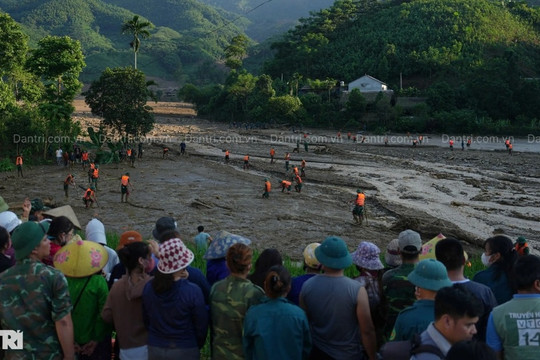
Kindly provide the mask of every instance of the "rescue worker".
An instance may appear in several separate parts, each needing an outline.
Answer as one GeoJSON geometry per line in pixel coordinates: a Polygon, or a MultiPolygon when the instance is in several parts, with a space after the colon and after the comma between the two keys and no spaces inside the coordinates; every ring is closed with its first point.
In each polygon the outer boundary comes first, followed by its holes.
{"type": "Polygon", "coordinates": [[[229,163],[230,155],[230,153],[228,149],[225,149],[225,163],[229,163]]]}
{"type": "Polygon", "coordinates": [[[94,164],[93,162],[89,164],[88,179],[88,183],[92,183],[92,178],[95,167],[95,162],[94,164]]]}
{"type": "Polygon", "coordinates": [[[18,173],[18,177],[19,177],[19,173],[21,177],[25,177],[23,175],[23,169],[22,171],[23,163],[23,158],[21,154],[18,154],[15,161],[18,173]]]}
{"type": "Polygon", "coordinates": [[[525,237],[521,236],[519,236],[515,244],[515,249],[516,251],[520,256],[525,255],[529,255],[530,251],[530,249],[528,245],[528,243],[525,237]]]}
{"type": "Polygon", "coordinates": [[[298,175],[296,175],[295,180],[296,184],[295,186],[295,190],[300,193],[302,189],[302,180],[300,176],[298,175]]]}
{"type": "Polygon", "coordinates": [[[85,192],[83,196],[83,201],[85,205],[85,209],[86,208],[92,207],[94,202],[97,204],[97,199],[95,193],[95,189],[94,185],[91,185],[85,192]]]}
{"type": "Polygon", "coordinates": [[[263,198],[267,199],[269,198],[269,194],[271,190],[271,185],[270,181],[266,178],[264,179],[265,183],[264,192],[262,196],[263,198]]]}
{"type": "Polygon", "coordinates": [[[361,189],[357,189],[357,195],[355,201],[355,205],[352,211],[353,217],[356,223],[361,224],[362,222],[364,209],[365,195],[362,191],[361,189]]]}
{"type": "Polygon", "coordinates": [[[306,176],[305,173],[306,162],[305,159],[302,159],[301,166],[301,171],[300,175],[303,179],[306,176]]]}
{"type": "Polygon", "coordinates": [[[75,186],[74,175],[72,174],[68,174],[64,181],[64,185],[63,186],[66,200],[68,197],[68,193],[69,185],[75,186]]]}
{"type": "Polygon", "coordinates": [[[274,160],[275,153],[275,149],[273,148],[270,149],[271,164],[273,164],[274,160]]]}
{"type": "Polygon", "coordinates": [[[163,151],[162,158],[164,159],[168,157],[169,148],[167,147],[163,147],[163,151]]]}
{"type": "Polygon", "coordinates": [[[285,167],[287,172],[289,169],[289,163],[291,156],[290,158],[290,153],[288,152],[286,152],[285,157],[285,167]]]}
{"type": "Polygon", "coordinates": [[[92,175],[92,182],[95,188],[96,191],[98,188],[99,170],[99,166],[96,164],[93,170],[92,175]]]}
{"type": "Polygon", "coordinates": [[[471,141],[472,143],[470,136],[467,140],[466,146],[468,147],[466,148],[470,148],[471,144],[471,141]]]}
{"type": "Polygon", "coordinates": [[[133,190],[133,187],[130,181],[130,176],[129,172],[126,172],[125,174],[121,176],[121,202],[124,202],[124,196],[126,204],[128,202],[128,198],[130,193],[129,188],[130,186],[133,190]]]}
{"type": "Polygon", "coordinates": [[[84,150],[81,155],[82,165],[83,171],[85,170],[87,165],[89,166],[89,153],[85,150],[84,150]]]}
{"type": "Polygon", "coordinates": [[[513,144],[509,142],[508,145],[508,151],[509,155],[512,155],[513,145],[513,144]]]}
{"type": "Polygon", "coordinates": [[[249,169],[249,154],[246,154],[244,157],[244,161],[243,168],[244,170],[249,169]]]}
{"type": "Polygon", "coordinates": [[[293,168],[293,171],[294,177],[299,176],[299,171],[297,166],[295,166],[297,165],[293,166],[292,170],[293,168]]]}
{"type": "Polygon", "coordinates": [[[450,139],[452,140],[449,140],[449,142],[450,150],[453,151],[454,140],[450,139]]]}
{"type": "Polygon", "coordinates": [[[282,179],[281,184],[282,192],[284,192],[286,188],[288,193],[290,194],[292,182],[291,181],[283,180],[282,179]]]}

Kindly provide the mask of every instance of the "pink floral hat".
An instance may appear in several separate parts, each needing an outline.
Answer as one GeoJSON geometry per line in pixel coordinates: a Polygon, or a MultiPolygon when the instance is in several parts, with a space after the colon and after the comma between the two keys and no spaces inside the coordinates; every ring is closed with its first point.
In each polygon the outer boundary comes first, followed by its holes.
{"type": "Polygon", "coordinates": [[[91,241],[80,240],[70,242],[61,248],[54,256],[54,267],[61,271],[65,276],[79,278],[86,277],[100,272],[106,264],[108,260],[108,254],[105,248],[101,245],[91,241]]]}
{"type": "Polygon", "coordinates": [[[353,263],[362,268],[370,270],[379,270],[384,268],[384,266],[380,260],[379,256],[380,250],[376,245],[370,242],[361,242],[358,247],[356,251],[351,254],[353,263]]]}
{"type": "Polygon", "coordinates": [[[166,241],[160,245],[159,252],[159,256],[158,271],[164,274],[172,274],[189,266],[194,259],[194,253],[185,246],[181,239],[177,238],[173,238],[166,241]]]}

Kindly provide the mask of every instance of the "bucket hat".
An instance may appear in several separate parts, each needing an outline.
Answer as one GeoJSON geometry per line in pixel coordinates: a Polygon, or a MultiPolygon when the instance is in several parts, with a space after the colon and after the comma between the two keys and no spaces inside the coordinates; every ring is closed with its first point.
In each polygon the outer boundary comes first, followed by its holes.
{"type": "Polygon", "coordinates": [[[47,230],[43,225],[33,221],[29,221],[16,227],[13,233],[12,238],[12,245],[14,249],[15,255],[16,260],[20,260],[26,258],[39,244],[46,234],[47,230]]]}
{"type": "Polygon", "coordinates": [[[178,231],[177,224],[175,220],[171,217],[162,217],[157,220],[154,228],[152,232],[153,237],[157,240],[160,240],[161,237],[165,232],[170,231],[178,231]]]}
{"type": "Polygon", "coordinates": [[[194,253],[185,246],[181,239],[177,238],[172,238],[160,245],[159,252],[159,262],[157,267],[158,271],[164,274],[170,274],[183,269],[190,265],[194,258],[194,253]]]}
{"type": "Polygon", "coordinates": [[[238,243],[242,243],[246,245],[251,245],[251,240],[245,237],[227,232],[228,231],[220,231],[214,236],[212,236],[213,240],[208,247],[203,257],[206,260],[225,258],[228,250],[233,244],[238,243]]]}
{"type": "Polygon", "coordinates": [[[108,251],[101,245],[91,241],[79,240],[70,242],[61,248],[55,255],[53,260],[54,266],[66,276],[77,278],[87,277],[101,271],[108,261],[108,251]]]}
{"type": "Polygon", "coordinates": [[[434,259],[426,259],[419,262],[414,269],[408,276],[408,280],[414,285],[421,288],[433,291],[437,291],[444,287],[452,286],[452,283],[448,277],[446,268],[442,263],[434,259]]]}
{"type": "Polygon", "coordinates": [[[362,268],[370,270],[379,270],[384,268],[384,266],[380,260],[379,256],[380,250],[376,245],[370,242],[365,241],[360,243],[356,251],[351,254],[352,260],[354,264],[362,268]]]}
{"type": "Polygon", "coordinates": [[[385,256],[385,261],[389,266],[394,267],[401,265],[402,261],[400,256],[399,253],[399,240],[396,238],[389,242],[386,249],[385,256]]]}
{"type": "Polygon", "coordinates": [[[86,226],[86,240],[94,242],[103,245],[107,245],[107,241],[106,237],[105,228],[103,224],[100,220],[94,218],[94,219],[90,220],[86,226]]]}
{"type": "Polygon", "coordinates": [[[420,235],[416,232],[412,230],[408,229],[408,230],[403,231],[399,234],[398,239],[399,246],[400,252],[405,253],[411,254],[420,253],[422,246],[422,241],[420,235]]]}
{"type": "Polygon", "coordinates": [[[346,268],[351,265],[352,259],[350,254],[344,241],[340,238],[336,236],[330,236],[325,239],[320,246],[315,249],[315,254],[318,261],[323,265],[329,268],[336,269],[342,269],[346,268]]]}
{"type": "Polygon", "coordinates": [[[303,252],[304,261],[307,266],[311,268],[315,268],[315,269],[320,267],[320,264],[315,255],[315,249],[322,244],[318,243],[309,243],[305,248],[303,252]]]}
{"type": "Polygon", "coordinates": [[[10,234],[17,226],[18,226],[23,222],[18,218],[16,214],[10,211],[5,211],[0,213],[0,226],[4,227],[10,234]]]}

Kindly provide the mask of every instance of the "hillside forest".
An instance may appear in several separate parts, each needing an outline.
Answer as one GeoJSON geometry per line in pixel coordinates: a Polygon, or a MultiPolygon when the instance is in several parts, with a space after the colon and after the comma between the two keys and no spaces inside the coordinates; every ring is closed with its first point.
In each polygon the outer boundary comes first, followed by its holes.
{"type": "MultiPolygon", "coordinates": [[[[339,0],[334,2],[312,1],[315,8],[286,32],[277,33],[280,24],[275,13],[268,13],[276,18],[265,34],[253,28],[265,3],[252,1],[141,0],[136,2],[124,0],[0,0],[1,61],[0,66],[0,132],[3,153],[18,147],[11,140],[13,133],[66,135],[72,138],[83,131],[71,118],[71,101],[87,83],[94,99],[104,99],[117,104],[118,99],[100,96],[110,82],[131,80],[138,93],[137,102],[124,101],[125,107],[161,96],[146,90],[153,84],[143,78],[172,80],[179,85],[178,98],[195,104],[199,115],[213,120],[258,126],[267,124],[334,128],[353,131],[364,130],[382,134],[392,131],[417,132],[526,134],[538,133],[540,108],[540,9],[525,2],[481,0],[417,0],[405,1],[339,0]],[[393,93],[368,97],[357,90],[347,91],[347,84],[366,74],[384,82],[393,93]],[[137,19],[147,25],[148,37],[132,38],[120,30],[129,19],[137,19]],[[134,53],[139,65],[134,69],[134,53]],[[407,103],[411,97],[421,101],[407,103]]],[[[125,122],[130,110],[107,115],[100,130],[139,136],[150,130],[152,121],[145,104],[133,111],[144,119],[144,126],[125,122]]],[[[95,115],[106,116],[101,111],[107,104],[95,103],[95,115]]],[[[49,143],[38,149],[45,154],[52,149],[49,143]]],[[[38,146],[29,144],[24,150],[35,153],[38,146]]],[[[289,16],[299,9],[291,6],[289,16]]]]}

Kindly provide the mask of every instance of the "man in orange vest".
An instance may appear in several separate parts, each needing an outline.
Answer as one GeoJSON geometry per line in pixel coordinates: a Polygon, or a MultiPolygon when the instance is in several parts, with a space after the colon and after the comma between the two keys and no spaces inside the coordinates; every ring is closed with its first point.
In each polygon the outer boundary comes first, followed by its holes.
{"type": "Polygon", "coordinates": [[[510,141],[508,137],[505,141],[505,145],[507,150],[509,149],[510,141]]]}
{"type": "Polygon", "coordinates": [[[285,166],[287,172],[289,169],[289,167],[290,155],[288,151],[285,155],[285,166]]]}
{"type": "Polygon", "coordinates": [[[99,171],[99,167],[96,163],[92,172],[92,181],[93,185],[95,188],[96,191],[98,187],[99,171]]]}
{"type": "Polygon", "coordinates": [[[301,166],[301,173],[300,175],[303,179],[306,176],[305,173],[306,162],[305,159],[302,159],[301,166]]]}
{"type": "Polygon", "coordinates": [[[296,175],[295,180],[296,184],[295,186],[295,190],[300,193],[302,189],[302,180],[300,176],[298,175],[296,175]]]}
{"type": "Polygon", "coordinates": [[[353,217],[356,223],[361,224],[363,219],[364,208],[365,196],[361,189],[357,189],[357,195],[355,201],[355,205],[352,211],[353,217]]]}
{"type": "Polygon", "coordinates": [[[522,256],[523,255],[529,255],[530,251],[527,241],[523,236],[519,236],[515,244],[515,249],[518,254],[518,255],[522,256]]]}
{"type": "Polygon", "coordinates": [[[297,166],[293,166],[293,171],[294,177],[299,176],[299,171],[297,166]]]}
{"type": "Polygon", "coordinates": [[[89,155],[87,151],[85,149],[81,154],[82,165],[83,171],[85,170],[87,165],[89,165],[89,155]]]}
{"type": "Polygon", "coordinates": [[[92,207],[92,206],[94,202],[99,206],[97,202],[97,199],[95,193],[95,188],[92,184],[85,192],[83,196],[83,201],[85,205],[86,208],[92,207]]]}
{"type": "Polygon", "coordinates": [[[271,148],[270,150],[271,164],[273,164],[274,160],[275,152],[274,148],[271,148]]]}
{"type": "Polygon", "coordinates": [[[22,155],[18,154],[16,158],[16,163],[18,174],[18,176],[24,177],[23,174],[22,165],[23,167],[23,159],[22,155]]]}
{"type": "Polygon", "coordinates": [[[452,140],[449,140],[449,142],[450,150],[453,151],[454,140],[450,139],[452,140]]]}
{"type": "Polygon", "coordinates": [[[225,163],[228,163],[229,161],[230,153],[228,149],[225,149],[225,163]]]}
{"type": "Polygon", "coordinates": [[[130,192],[128,187],[131,187],[133,190],[133,187],[130,181],[130,176],[129,172],[126,172],[125,174],[121,176],[121,202],[124,202],[124,195],[125,197],[125,201],[127,204],[130,192]]]}
{"type": "Polygon", "coordinates": [[[292,182],[286,180],[282,180],[281,183],[282,191],[283,193],[285,189],[287,189],[287,193],[290,194],[292,182]]]}
{"type": "Polygon", "coordinates": [[[68,175],[64,181],[64,186],[65,198],[68,198],[68,191],[69,185],[75,186],[74,175],[72,174],[68,174],[68,175]]]}
{"type": "Polygon", "coordinates": [[[509,155],[512,155],[513,145],[513,144],[509,142],[508,147],[508,151],[509,155]]]}
{"type": "Polygon", "coordinates": [[[168,157],[169,148],[167,147],[163,147],[163,153],[162,158],[164,159],[168,157]]]}
{"type": "Polygon", "coordinates": [[[243,168],[244,170],[249,169],[249,154],[246,154],[244,157],[244,161],[243,168]]]}
{"type": "Polygon", "coordinates": [[[269,194],[271,190],[271,185],[270,181],[266,178],[264,179],[265,183],[264,192],[262,196],[263,198],[267,199],[269,198],[269,194]]]}

